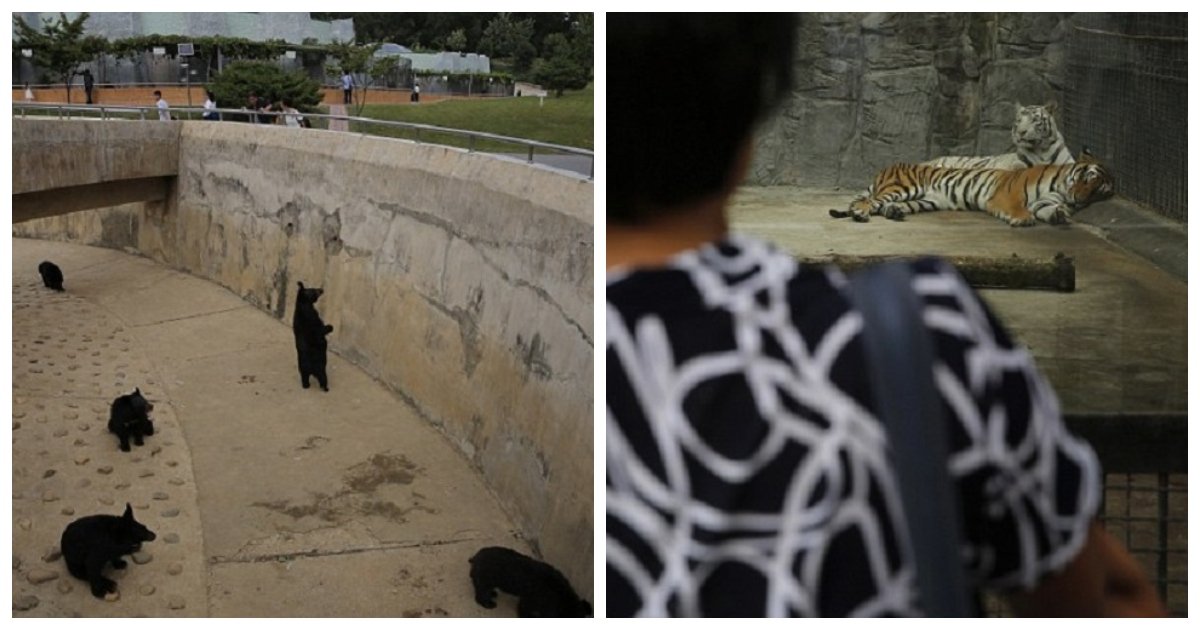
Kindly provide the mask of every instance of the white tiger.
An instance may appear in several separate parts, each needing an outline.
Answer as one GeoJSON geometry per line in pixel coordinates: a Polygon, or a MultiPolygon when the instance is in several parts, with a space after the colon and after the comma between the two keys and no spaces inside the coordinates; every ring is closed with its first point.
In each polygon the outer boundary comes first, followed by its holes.
{"type": "Polygon", "coordinates": [[[1017,103],[1016,118],[1011,131],[1012,141],[1018,150],[1014,153],[983,157],[948,156],[925,162],[925,165],[954,168],[974,168],[1016,170],[1043,164],[1074,164],[1075,160],[1067,148],[1065,141],[1055,122],[1053,115],[1056,110],[1056,104],[1052,102],[1046,105],[1022,106],[1017,103]]]}

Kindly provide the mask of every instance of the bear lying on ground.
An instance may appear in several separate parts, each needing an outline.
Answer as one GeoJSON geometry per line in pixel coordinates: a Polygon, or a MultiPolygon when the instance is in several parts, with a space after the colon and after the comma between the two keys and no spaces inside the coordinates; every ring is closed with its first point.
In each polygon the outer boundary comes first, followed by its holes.
{"type": "Polygon", "coordinates": [[[591,604],[577,595],[563,574],[550,565],[524,555],[511,549],[500,547],[487,547],[478,551],[470,560],[470,575],[475,591],[475,598],[478,604],[489,609],[496,607],[496,589],[519,597],[518,616],[523,617],[592,617],[591,604]]]}
{"type": "Polygon", "coordinates": [[[319,288],[305,288],[302,282],[298,282],[299,289],[296,302],[293,320],[293,326],[302,386],[309,389],[309,376],[315,376],[323,391],[329,391],[326,371],[327,355],[327,343],[325,336],[334,330],[332,326],[324,324],[314,304],[324,292],[319,288]]]}
{"type": "Polygon", "coordinates": [[[52,262],[48,261],[44,261],[38,266],[38,270],[42,278],[45,287],[58,291],[64,291],[63,284],[64,279],[63,274],[60,268],[52,262]]]}
{"type": "Polygon", "coordinates": [[[140,388],[136,388],[134,393],[120,396],[112,402],[108,430],[119,437],[121,450],[127,452],[131,450],[129,441],[132,436],[135,445],[144,445],[143,436],[150,436],[154,434],[154,428],[148,413],[153,410],[154,406],[140,394],[140,388]]]}
{"type": "Polygon", "coordinates": [[[92,594],[98,598],[104,598],[106,593],[117,593],[117,582],[103,576],[102,572],[110,562],[115,569],[123,569],[128,565],[121,557],[139,550],[142,543],[155,540],[156,534],[134,519],[131,506],[127,503],[123,516],[103,515],[93,515],[80,518],[69,524],[62,534],[60,548],[71,575],[90,584],[92,594]]]}

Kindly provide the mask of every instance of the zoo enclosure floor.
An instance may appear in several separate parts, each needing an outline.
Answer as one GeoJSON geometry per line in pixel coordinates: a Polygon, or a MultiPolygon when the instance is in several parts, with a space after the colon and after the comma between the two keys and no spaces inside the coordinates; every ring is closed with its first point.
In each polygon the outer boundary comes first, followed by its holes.
{"type": "Polygon", "coordinates": [[[349,362],[329,354],[330,392],[300,388],[291,329],[212,283],[121,252],[61,243],[13,238],[13,583],[14,616],[402,617],[407,616],[515,616],[514,600],[501,596],[498,609],[484,610],[474,602],[467,559],[483,546],[502,545],[529,552],[475,470],[438,432],[415,416],[398,397],[349,362]],[[118,602],[97,601],[54,554],[65,525],[84,514],[118,514],[129,501],[137,518],[159,535],[126,569],[109,572],[121,588],[118,602]],[[109,402],[137,386],[155,404],[156,434],[122,454],[106,428],[109,402]],[[52,260],[65,271],[65,294],[43,288],[36,269],[41,260],[52,260]]]}

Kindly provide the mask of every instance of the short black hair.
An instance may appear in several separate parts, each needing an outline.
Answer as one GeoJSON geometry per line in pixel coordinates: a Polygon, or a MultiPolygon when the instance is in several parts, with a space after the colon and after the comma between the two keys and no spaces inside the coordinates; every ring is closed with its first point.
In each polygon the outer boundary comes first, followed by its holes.
{"type": "Polygon", "coordinates": [[[726,183],[738,150],[760,120],[785,98],[791,88],[796,22],[795,15],[761,14],[607,14],[607,218],[616,223],[637,223],[664,208],[674,207],[719,191],[726,183]]]}
{"type": "Polygon", "coordinates": [[[152,93],[156,96],[162,97],[161,96],[161,91],[157,90],[152,93]]]}

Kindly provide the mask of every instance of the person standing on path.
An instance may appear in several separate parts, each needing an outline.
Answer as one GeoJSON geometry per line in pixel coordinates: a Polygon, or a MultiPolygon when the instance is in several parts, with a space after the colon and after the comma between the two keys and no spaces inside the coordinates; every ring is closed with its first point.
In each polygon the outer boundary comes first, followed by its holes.
{"type": "Polygon", "coordinates": [[[94,104],[93,97],[94,79],[92,74],[89,69],[85,69],[82,73],[87,104],[94,104]]]}
{"type": "Polygon", "coordinates": [[[164,121],[171,121],[171,116],[169,112],[169,106],[163,97],[161,91],[157,90],[153,92],[156,99],[156,106],[158,110],[159,120],[164,121]]]}
{"type": "Polygon", "coordinates": [[[352,104],[353,86],[353,78],[350,72],[348,70],[343,72],[341,79],[344,97],[343,104],[352,104]]]}

